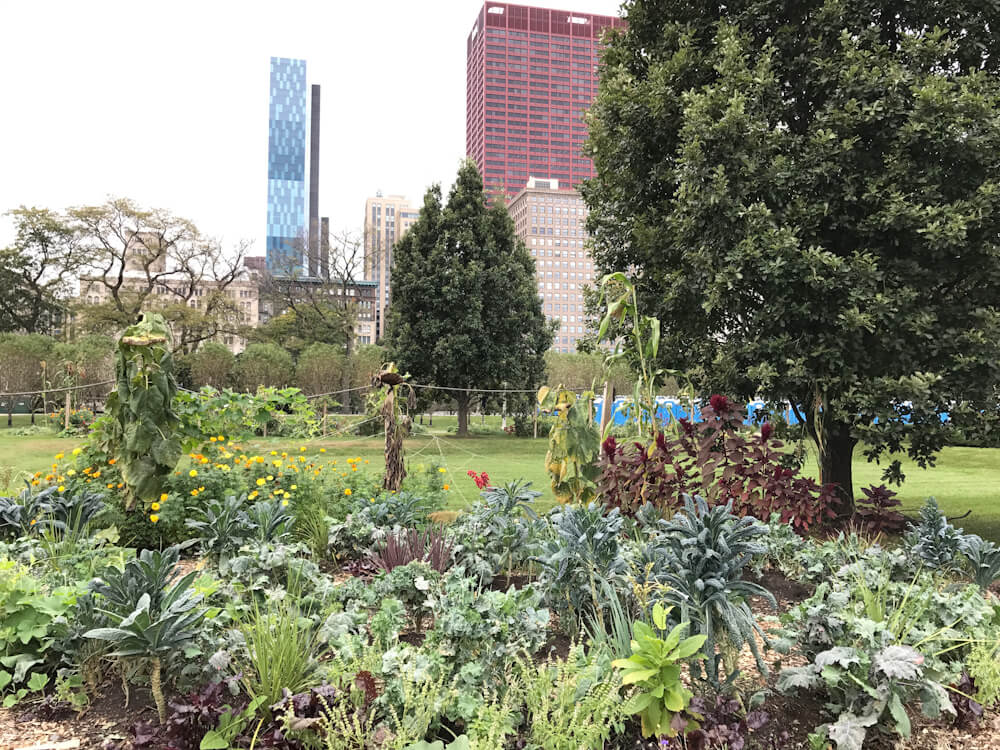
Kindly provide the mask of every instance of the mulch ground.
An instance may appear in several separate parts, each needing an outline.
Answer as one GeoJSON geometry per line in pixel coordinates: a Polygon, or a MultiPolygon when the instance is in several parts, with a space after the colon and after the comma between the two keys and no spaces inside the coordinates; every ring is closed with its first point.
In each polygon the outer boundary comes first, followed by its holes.
{"type": "MultiPolygon", "coordinates": [[[[0,710],[0,750],[128,750],[133,727],[137,721],[156,721],[149,688],[131,687],[130,704],[126,709],[120,683],[113,681],[103,685],[98,696],[82,716],[67,712],[53,714],[44,708],[18,707],[0,710]]],[[[824,714],[822,699],[809,695],[782,696],[773,690],[774,681],[779,668],[803,663],[802,657],[777,655],[772,652],[764,654],[772,673],[768,679],[758,676],[749,648],[740,656],[740,688],[749,693],[761,689],[772,689],[763,709],[770,715],[769,723],[751,735],[747,750],[809,750],[808,733],[830,718],[824,714]]],[[[929,721],[917,713],[911,715],[913,734],[909,740],[871,733],[865,744],[866,750],[1000,750],[1000,713],[988,710],[976,732],[954,729],[944,721],[929,721]]],[[[759,582],[776,596],[780,613],[808,597],[812,589],[775,572],[768,572],[759,582]]],[[[569,640],[556,636],[542,651],[563,656],[569,648],[569,640]]],[[[759,615],[775,615],[774,611],[763,600],[753,600],[752,607],[759,615]]],[[[412,633],[404,639],[417,644],[422,638],[422,634],[412,633]]],[[[523,583],[517,580],[499,582],[498,586],[523,583]]],[[[636,748],[655,747],[638,741],[636,748]]],[[[774,628],[773,624],[765,623],[764,630],[774,628]]]]}

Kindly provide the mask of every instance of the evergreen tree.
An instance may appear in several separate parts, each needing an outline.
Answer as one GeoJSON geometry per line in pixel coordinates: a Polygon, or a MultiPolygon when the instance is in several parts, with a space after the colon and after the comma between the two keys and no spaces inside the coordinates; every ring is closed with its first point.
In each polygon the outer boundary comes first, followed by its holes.
{"type": "Polygon", "coordinates": [[[478,388],[534,389],[544,380],[545,368],[544,354],[553,341],[553,328],[545,321],[536,287],[534,264],[523,242],[516,236],[512,219],[502,205],[487,206],[481,178],[474,163],[466,159],[443,207],[440,186],[433,186],[426,192],[419,218],[394,248],[391,301],[385,338],[389,353],[401,372],[412,374],[413,382],[466,390],[444,392],[458,403],[458,435],[468,434],[468,414],[478,388]]]}
{"type": "MultiPolygon", "coordinates": [[[[637,281],[643,311],[662,320],[662,364],[687,370],[703,390],[792,401],[817,446],[822,480],[840,485],[844,515],[852,509],[852,451],[863,440],[869,460],[905,451],[921,465],[930,464],[948,434],[941,415],[974,414],[995,400],[1000,348],[1000,44],[997,5],[959,0],[898,2],[802,0],[796,2],[633,0],[625,4],[627,28],[614,34],[606,51],[598,95],[590,114],[590,144],[598,176],[584,188],[597,265],[604,271],[626,271],[637,281]]],[[[901,482],[900,462],[891,461],[886,478],[901,482]]]]}

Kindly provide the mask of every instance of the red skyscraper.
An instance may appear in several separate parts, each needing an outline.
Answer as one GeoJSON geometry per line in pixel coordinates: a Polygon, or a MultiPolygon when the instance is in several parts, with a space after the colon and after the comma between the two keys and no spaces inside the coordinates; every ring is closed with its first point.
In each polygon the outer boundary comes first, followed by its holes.
{"type": "Polygon", "coordinates": [[[467,41],[467,154],[476,161],[489,192],[504,192],[508,200],[524,187],[529,177],[558,180],[560,187],[572,188],[594,174],[592,162],[580,153],[586,137],[586,128],[581,118],[596,93],[598,61],[602,31],[610,26],[624,26],[624,20],[615,17],[531,7],[497,2],[484,3],[467,41]]]}

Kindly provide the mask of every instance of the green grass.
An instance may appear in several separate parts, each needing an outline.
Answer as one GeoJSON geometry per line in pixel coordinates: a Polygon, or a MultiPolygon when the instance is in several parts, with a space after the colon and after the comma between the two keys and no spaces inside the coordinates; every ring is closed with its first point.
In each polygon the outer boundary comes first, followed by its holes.
{"type": "MultiPolygon", "coordinates": [[[[542,462],[548,445],[545,439],[521,439],[498,433],[460,439],[446,431],[455,425],[455,417],[436,417],[432,427],[406,441],[405,453],[408,464],[435,461],[449,471],[443,479],[449,483],[450,508],[462,508],[477,497],[478,492],[467,471],[486,472],[496,484],[523,477],[544,493],[539,504],[543,509],[555,503],[542,462]]],[[[933,495],[950,517],[972,510],[971,516],[956,522],[967,530],[1000,542],[1000,449],[948,447],[940,455],[936,467],[924,470],[904,460],[905,483],[899,491],[905,513],[914,517],[926,497],[933,495]]],[[[18,437],[0,428],[0,489],[9,479],[10,489],[19,488],[22,484],[15,472],[29,473],[47,468],[56,452],[67,452],[84,440],[42,435],[18,437]]],[[[326,447],[328,458],[360,457],[369,461],[371,468],[380,469],[383,455],[383,437],[377,435],[365,438],[339,437],[303,442],[277,438],[253,441],[253,450],[264,451],[307,445],[309,454],[326,447]]],[[[866,462],[857,450],[854,465],[855,489],[880,482],[880,467],[866,462]]],[[[815,463],[809,460],[805,469],[815,476],[815,463]]],[[[487,418],[487,424],[499,425],[499,418],[487,418]]],[[[480,419],[475,416],[471,425],[479,427],[480,419]]]]}

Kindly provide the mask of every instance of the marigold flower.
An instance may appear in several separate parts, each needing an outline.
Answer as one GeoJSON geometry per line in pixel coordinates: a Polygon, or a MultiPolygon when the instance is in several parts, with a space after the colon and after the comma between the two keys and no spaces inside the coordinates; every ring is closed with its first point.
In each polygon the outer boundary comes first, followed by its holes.
{"type": "Polygon", "coordinates": [[[59,487],[58,485],[57,491],[61,493],[65,492],[65,486],[61,485],[59,487]]]}
{"type": "Polygon", "coordinates": [[[189,472],[189,476],[191,477],[195,477],[199,474],[198,473],[196,469],[191,469],[189,472]]]}
{"type": "Polygon", "coordinates": [[[352,490],[350,488],[346,488],[344,491],[344,493],[346,496],[350,496],[352,494],[352,490]]]}
{"type": "Polygon", "coordinates": [[[320,453],[326,453],[327,449],[325,448],[320,448],[320,453]]]}
{"type": "Polygon", "coordinates": [[[250,500],[254,499],[259,495],[258,491],[254,490],[248,496],[250,500]]]}
{"type": "Polygon", "coordinates": [[[64,454],[62,453],[58,453],[53,457],[57,460],[61,460],[64,456],[64,454]]]}
{"type": "Polygon", "coordinates": [[[74,469],[70,469],[66,472],[67,476],[73,477],[76,473],[76,471],[74,469]]]}
{"type": "Polygon", "coordinates": [[[214,436],[212,436],[209,438],[210,442],[215,443],[217,440],[218,439],[214,436]]]}
{"type": "Polygon", "coordinates": [[[107,483],[106,488],[111,489],[115,488],[114,487],[114,483],[107,483]]]}
{"type": "Polygon", "coordinates": [[[272,475],[267,475],[267,479],[268,481],[272,481],[274,480],[274,476],[272,475]]]}
{"type": "Polygon", "coordinates": [[[194,490],[191,490],[190,494],[192,497],[196,497],[197,496],[199,491],[196,489],[192,489],[194,490]]]}
{"type": "Polygon", "coordinates": [[[166,502],[168,498],[168,494],[166,493],[162,493],[160,497],[160,502],[166,502]]]}
{"type": "Polygon", "coordinates": [[[150,521],[154,524],[158,522],[159,518],[160,517],[156,514],[151,514],[149,517],[150,521]]]}
{"type": "Polygon", "coordinates": [[[306,451],[306,447],[305,446],[301,446],[299,450],[303,452],[306,451]]]}
{"type": "Polygon", "coordinates": [[[152,503],[151,504],[151,510],[156,511],[160,510],[160,505],[158,502],[154,502],[152,503]]]}
{"type": "Polygon", "coordinates": [[[366,459],[364,461],[365,464],[368,464],[370,460],[366,459]]]}
{"type": "Polygon", "coordinates": [[[272,450],[271,452],[270,450],[270,455],[277,455],[277,451],[276,450],[272,450]]]}
{"type": "Polygon", "coordinates": [[[73,448],[72,455],[74,455],[75,456],[80,454],[82,450],[81,448],[75,448],[74,450],[73,448]]]}
{"type": "Polygon", "coordinates": [[[287,499],[281,501],[282,508],[283,507],[287,507],[289,503],[287,499]]]}
{"type": "Polygon", "coordinates": [[[292,484],[290,487],[290,489],[294,491],[295,490],[297,489],[297,485],[296,484],[292,484]]]}
{"type": "Polygon", "coordinates": [[[262,486],[266,484],[266,480],[263,478],[259,478],[255,481],[258,486],[262,486]]]}
{"type": "Polygon", "coordinates": [[[32,519],[29,524],[31,526],[35,525],[37,523],[37,519],[32,519]]]}
{"type": "Polygon", "coordinates": [[[225,440],[225,438],[223,435],[219,435],[218,437],[217,435],[217,440],[220,441],[220,442],[225,440]]]}
{"type": "Polygon", "coordinates": [[[444,484],[442,488],[444,491],[448,491],[450,489],[450,485],[446,484],[444,484]]]}
{"type": "Polygon", "coordinates": [[[118,459],[112,458],[110,459],[109,459],[107,463],[112,466],[116,464],[118,459]]]}

